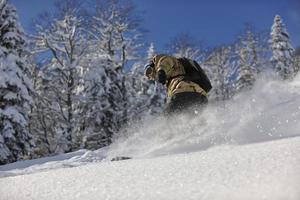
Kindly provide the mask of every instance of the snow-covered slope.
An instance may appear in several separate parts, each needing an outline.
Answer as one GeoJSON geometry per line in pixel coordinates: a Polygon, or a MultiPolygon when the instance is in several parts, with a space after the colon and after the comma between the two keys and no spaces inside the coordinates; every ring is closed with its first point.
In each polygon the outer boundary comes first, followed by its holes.
{"type": "Polygon", "coordinates": [[[144,159],[138,159],[115,162],[101,162],[78,167],[52,170],[33,174],[0,179],[0,190],[1,200],[52,200],[56,199],[63,200],[71,200],[82,199],[86,200],[105,199],[125,200],[142,199],[151,199],[155,200],[162,199],[178,200],[187,199],[226,199],[230,200],[237,199],[273,199],[291,199],[296,200],[300,199],[300,156],[299,152],[300,146],[300,137],[286,139],[258,144],[235,146],[219,146],[206,151],[144,159]]]}
{"type": "Polygon", "coordinates": [[[292,82],[284,82],[269,80],[265,77],[258,80],[253,90],[236,96],[233,101],[227,102],[221,105],[210,105],[198,117],[180,116],[171,119],[157,118],[150,118],[129,127],[109,148],[96,151],[83,150],[69,154],[29,161],[18,162],[0,167],[0,200],[20,199],[37,200],[68,199],[173,199],[282,199],[300,200],[300,76],[292,82]],[[110,162],[111,158],[116,156],[130,156],[134,159],[124,161],[110,162]]]}

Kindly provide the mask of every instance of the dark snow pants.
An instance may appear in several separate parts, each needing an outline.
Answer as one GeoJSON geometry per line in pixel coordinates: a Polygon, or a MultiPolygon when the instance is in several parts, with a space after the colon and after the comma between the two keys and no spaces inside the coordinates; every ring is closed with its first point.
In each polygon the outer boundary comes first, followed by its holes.
{"type": "Polygon", "coordinates": [[[182,113],[191,114],[199,113],[208,102],[207,97],[198,93],[194,92],[181,92],[183,93],[178,93],[174,95],[169,99],[168,100],[164,113],[166,115],[170,115],[182,113]]]}

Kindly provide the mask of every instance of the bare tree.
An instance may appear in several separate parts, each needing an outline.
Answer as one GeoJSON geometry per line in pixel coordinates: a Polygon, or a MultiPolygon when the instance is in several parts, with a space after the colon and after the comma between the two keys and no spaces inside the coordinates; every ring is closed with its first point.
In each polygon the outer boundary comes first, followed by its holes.
{"type": "Polygon", "coordinates": [[[175,56],[180,57],[184,57],[189,58],[195,60],[199,62],[203,61],[206,58],[207,54],[207,49],[205,49],[204,45],[195,38],[190,35],[186,33],[183,33],[173,38],[168,42],[166,46],[167,52],[174,55],[175,56]]]}
{"type": "Polygon", "coordinates": [[[42,103],[45,108],[46,113],[40,112],[41,115],[51,115],[51,117],[40,116],[39,120],[51,120],[48,122],[41,121],[42,124],[48,124],[50,131],[52,128],[53,135],[58,134],[60,139],[56,142],[54,151],[59,152],[65,152],[72,151],[77,145],[73,145],[76,133],[76,123],[78,115],[76,115],[76,110],[79,100],[78,91],[80,91],[80,86],[81,72],[83,67],[81,61],[85,55],[87,48],[87,44],[85,41],[84,27],[82,27],[82,20],[77,14],[78,11],[77,4],[70,4],[70,8],[65,3],[61,4],[57,4],[58,8],[62,12],[61,14],[62,18],[53,18],[49,27],[38,26],[37,29],[38,34],[35,38],[36,46],[36,52],[44,52],[48,56],[44,59],[45,64],[41,70],[39,78],[41,79],[40,91],[41,99],[40,103],[42,103]],[[54,125],[54,127],[49,127],[54,125]]]}

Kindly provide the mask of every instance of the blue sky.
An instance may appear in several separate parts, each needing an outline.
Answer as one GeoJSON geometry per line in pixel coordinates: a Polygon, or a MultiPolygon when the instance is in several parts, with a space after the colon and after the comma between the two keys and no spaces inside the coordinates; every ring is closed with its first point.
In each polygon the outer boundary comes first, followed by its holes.
{"type": "MultiPolygon", "coordinates": [[[[149,32],[146,38],[148,42],[154,42],[159,49],[163,49],[164,45],[168,42],[170,38],[175,36],[180,33],[188,33],[195,37],[206,44],[212,46],[232,42],[236,36],[243,30],[244,24],[248,22],[253,24],[257,30],[269,30],[273,22],[273,18],[277,14],[281,15],[286,25],[291,37],[293,47],[300,46],[300,0],[132,0],[137,6],[138,12],[139,10],[144,21],[144,26],[149,32]]],[[[45,10],[49,10],[54,9],[53,4],[55,0],[10,0],[17,8],[21,22],[25,30],[31,32],[31,19],[37,16],[37,14],[45,10]]]]}

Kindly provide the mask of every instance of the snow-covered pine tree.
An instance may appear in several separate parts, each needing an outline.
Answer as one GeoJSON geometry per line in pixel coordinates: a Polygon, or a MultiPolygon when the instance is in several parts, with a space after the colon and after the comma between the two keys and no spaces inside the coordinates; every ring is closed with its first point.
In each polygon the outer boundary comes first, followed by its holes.
{"type": "Polygon", "coordinates": [[[261,31],[255,34],[255,37],[257,41],[256,45],[257,51],[257,55],[258,63],[257,70],[258,74],[264,71],[272,69],[272,65],[270,60],[271,50],[270,45],[270,41],[269,37],[270,35],[269,31],[265,30],[263,31],[261,31]]]}
{"type": "Polygon", "coordinates": [[[210,91],[209,95],[209,99],[213,101],[223,101],[228,99],[232,96],[232,92],[230,79],[232,72],[232,64],[231,59],[233,55],[232,54],[232,46],[222,46],[213,50],[209,57],[208,58],[205,62],[203,62],[202,66],[207,72],[208,77],[211,81],[213,89],[210,91]]]}
{"type": "Polygon", "coordinates": [[[241,37],[238,46],[238,51],[239,57],[237,75],[235,82],[235,89],[237,92],[242,90],[245,89],[250,89],[253,85],[255,81],[258,67],[257,43],[257,41],[252,30],[251,31],[250,27],[246,27],[244,35],[241,37]]]}
{"type": "Polygon", "coordinates": [[[139,119],[143,116],[149,114],[151,115],[161,113],[166,97],[165,90],[162,85],[148,80],[144,73],[144,67],[153,57],[156,53],[155,48],[153,43],[151,43],[148,49],[147,54],[147,58],[142,61],[135,63],[130,71],[129,75],[131,78],[130,84],[131,92],[132,96],[129,111],[130,115],[130,119],[139,119]]]}
{"type": "Polygon", "coordinates": [[[28,130],[29,113],[32,103],[32,99],[31,95],[32,91],[32,83],[28,76],[29,71],[25,58],[24,60],[25,44],[25,37],[22,29],[17,21],[17,15],[15,7],[10,4],[5,0],[1,0],[0,3],[0,81],[0,164],[3,164],[26,158],[30,155],[33,145],[32,137],[28,130]]]}
{"type": "Polygon", "coordinates": [[[294,76],[293,61],[293,54],[294,50],[292,46],[290,41],[290,37],[280,16],[276,15],[274,19],[274,22],[271,29],[271,40],[272,52],[273,54],[271,60],[275,67],[276,72],[278,73],[279,77],[285,80],[286,79],[290,79],[294,76]]]}
{"type": "Polygon", "coordinates": [[[300,70],[300,47],[296,48],[296,49],[294,53],[294,68],[295,74],[298,74],[300,70]]]}
{"type": "MultiPolygon", "coordinates": [[[[83,60],[85,67],[83,74],[83,78],[84,77],[82,105],[80,114],[85,117],[82,117],[80,122],[82,135],[83,135],[82,147],[89,149],[97,149],[109,145],[111,142],[112,134],[116,131],[114,126],[114,122],[117,115],[114,115],[113,104],[114,103],[109,97],[110,93],[114,93],[115,85],[111,80],[107,73],[110,66],[107,62],[107,58],[104,54],[99,54],[99,51],[91,48],[89,52],[83,60]]],[[[116,95],[120,95],[121,94],[115,91],[116,95]]]]}

